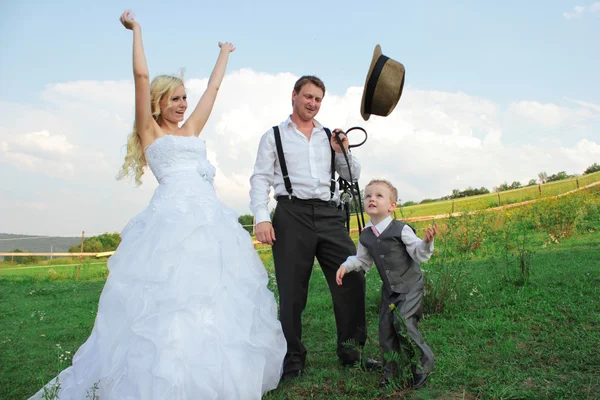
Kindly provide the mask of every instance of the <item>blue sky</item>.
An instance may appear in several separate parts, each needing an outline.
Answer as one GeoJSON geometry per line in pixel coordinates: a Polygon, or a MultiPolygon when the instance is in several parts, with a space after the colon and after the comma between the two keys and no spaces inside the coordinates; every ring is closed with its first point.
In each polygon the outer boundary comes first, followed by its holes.
{"type": "Polygon", "coordinates": [[[316,74],[324,80],[329,90],[318,118],[331,127],[365,126],[371,136],[366,145],[355,151],[363,166],[362,182],[377,176],[394,181],[404,201],[443,196],[468,186],[493,188],[505,181],[527,182],[541,171],[579,173],[600,158],[600,1],[512,1],[412,2],[397,1],[352,1],[290,2],[275,1],[165,2],[150,1],[52,2],[42,1],[0,2],[0,170],[6,190],[0,191],[0,232],[64,235],[118,231],[147,204],[157,183],[148,174],[141,188],[113,179],[123,160],[125,139],[133,123],[133,93],[131,63],[131,35],[117,20],[123,11],[131,8],[142,25],[144,44],[151,75],[176,72],[185,67],[190,108],[202,93],[218,53],[217,41],[231,41],[236,45],[215,108],[203,134],[209,146],[209,159],[217,168],[216,186],[224,202],[240,213],[248,213],[248,181],[260,135],[288,115],[292,84],[302,74],[316,74]],[[365,77],[375,44],[381,44],[384,54],[406,65],[406,87],[397,109],[388,117],[361,121],[358,109],[365,77]]]}
{"type": "Polygon", "coordinates": [[[582,3],[567,1],[509,1],[497,2],[465,1],[457,2],[435,1],[414,2],[396,1],[372,1],[372,8],[361,1],[330,1],[295,3],[279,1],[160,2],[140,1],[65,2],[25,1],[2,5],[0,32],[3,38],[1,74],[4,98],[33,100],[46,83],[87,79],[130,79],[130,37],[118,24],[118,16],[124,9],[132,9],[143,25],[149,64],[154,72],[174,72],[180,67],[203,76],[209,74],[214,55],[211,45],[220,40],[233,41],[239,48],[230,65],[230,69],[249,68],[269,73],[290,72],[295,74],[314,73],[321,75],[333,92],[340,93],[348,87],[362,84],[374,44],[380,43],[385,54],[404,63],[407,69],[407,84],[423,89],[464,92],[493,99],[501,103],[527,98],[543,101],[561,101],[564,96],[600,103],[600,50],[600,12],[587,12],[578,18],[567,19],[562,15],[582,3]]]}

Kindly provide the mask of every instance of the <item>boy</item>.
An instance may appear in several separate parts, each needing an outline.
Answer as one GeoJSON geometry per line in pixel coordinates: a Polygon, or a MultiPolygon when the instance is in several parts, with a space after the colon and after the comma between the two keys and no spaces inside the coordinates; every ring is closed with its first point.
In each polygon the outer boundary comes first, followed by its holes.
{"type": "MultiPolygon", "coordinates": [[[[369,271],[374,261],[382,280],[382,299],[380,312],[379,339],[382,355],[391,351],[400,352],[400,342],[406,343],[407,339],[394,326],[398,318],[397,312],[405,319],[406,330],[418,347],[421,354],[419,367],[413,369],[413,388],[419,388],[424,384],[434,365],[433,353],[425,342],[418,328],[418,322],[422,315],[424,283],[419,263],[428,261],[434,249],[433,240],[437,230],[437,225],[427,228],[424,240],[419,239],[410,226],[391,217],[392,212],[396,209],[397,189],[387,180],[371,180],[365,188],[364,208],[370,219],[360,236],[357,255],[349,257],[339,268],[336,275],[337,284],[342,285],[343,277],[350,272],[360,270],[369,271]],[[393,303],[395,310],[389,309],[393,303]]],[[[386,362],[383,357],[384,373],[382,384],[386,386],[398,373],[398,368],[395,362],[386,362]]]]}

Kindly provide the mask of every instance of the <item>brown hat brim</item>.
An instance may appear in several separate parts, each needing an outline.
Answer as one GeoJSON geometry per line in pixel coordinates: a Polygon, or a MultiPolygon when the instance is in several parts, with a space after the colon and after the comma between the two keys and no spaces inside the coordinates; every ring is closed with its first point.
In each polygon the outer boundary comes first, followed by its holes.
{"type": "Polygon", "coordinates": [[[370,80],[375,66],[377,61],[382,54],[381,46],[377,44],[374,50],[372,58],[367,75],[365,81],[363,93],[361,103],[361,114],[362,118],[366,121],[369,119],[370,115],[365,112],[365,102],[367,93],[366,89],[370,80]]]}
{"type": "Polygon", "coordinates": [[[400,63],[382,54],[380,45],[376,45],[366,79],[363,91],[360,110],[362,118],[367,121],[371,115],[387,116],[394,110],[401,96],[404,84],[405,74],[405,67],[400,63]]]}

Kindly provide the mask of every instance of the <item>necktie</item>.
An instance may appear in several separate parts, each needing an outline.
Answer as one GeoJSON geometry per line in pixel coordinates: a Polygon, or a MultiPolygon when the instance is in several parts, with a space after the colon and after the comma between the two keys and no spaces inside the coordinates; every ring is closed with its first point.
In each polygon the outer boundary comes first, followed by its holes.
{"type": "Polygon", "coordinates": [[[377,237],[381,234],[380,233],[374,225],[370,227],[372,228],[372,230],[376,237],[377,237]]]}

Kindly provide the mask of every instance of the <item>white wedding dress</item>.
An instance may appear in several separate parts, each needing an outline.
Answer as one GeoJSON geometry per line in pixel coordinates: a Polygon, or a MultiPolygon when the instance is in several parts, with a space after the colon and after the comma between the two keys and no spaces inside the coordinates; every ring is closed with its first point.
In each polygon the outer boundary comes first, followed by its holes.
{"type": "MultiPolygon", "coordinates": [[[[107,264],[110,272],[101,295],[95,323],[90,336],[74,355],[72,365],[58,375],[60,386],[59,400],[86,399],[95,383],[98,388],[96,395],[102,400],[205,399],[260,399],[264,393],[275,388],[280,380],[286,344],[277,315],[277,308],[273,293],[267,288],[268,276],[247,232],[238,222],[235,213],[218,200],[213,186],[214,168],[207,160],[205,142],[200,138],[167,135],[158,139],[146,149],[147,161],[159,184],[147,208],[131,220],[122,233],[122,242],[107,264]]],[[[43,389],[31,398],[42,399],[43,389]]],[[[57,384],[55,378],[48,385],[57,384]]]]}

